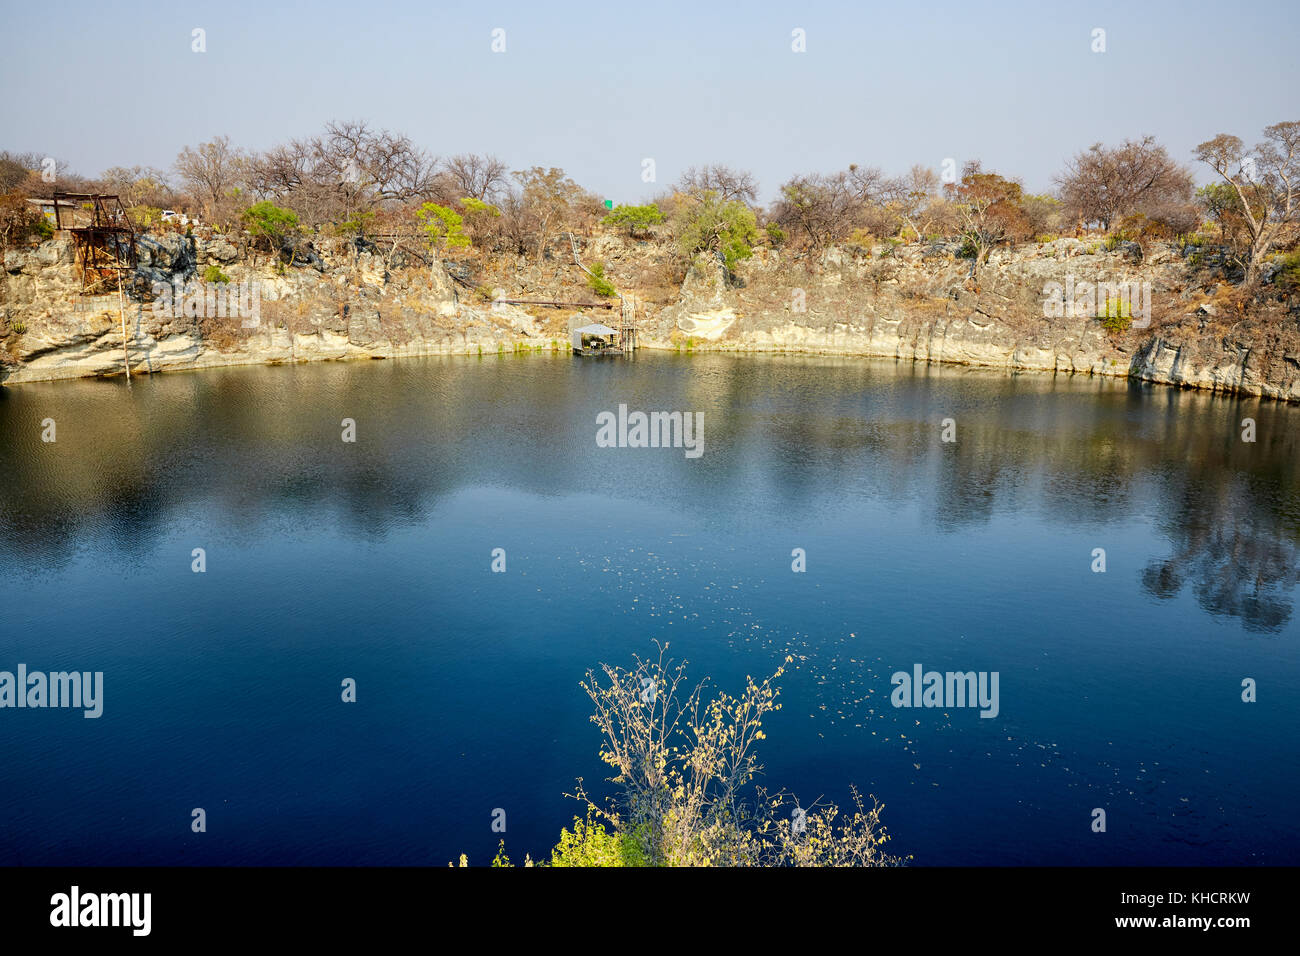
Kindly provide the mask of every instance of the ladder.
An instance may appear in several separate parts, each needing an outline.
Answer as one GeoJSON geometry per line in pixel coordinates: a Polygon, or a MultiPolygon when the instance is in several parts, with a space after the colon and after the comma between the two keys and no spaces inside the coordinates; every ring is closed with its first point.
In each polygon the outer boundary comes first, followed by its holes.
{"type": "MultiPolygon", "coordinates": [[[[620,301],[619,347],[623,352],[632,352],[636,347],[637,330],[634,323],[635,313],[635,299],[615,289],[620,301]]],[[[575,264],[587,275],[594,277],[593,273],[583,264],[579,255],[576,236],[570,231],[568,235],[575,264]]]]}

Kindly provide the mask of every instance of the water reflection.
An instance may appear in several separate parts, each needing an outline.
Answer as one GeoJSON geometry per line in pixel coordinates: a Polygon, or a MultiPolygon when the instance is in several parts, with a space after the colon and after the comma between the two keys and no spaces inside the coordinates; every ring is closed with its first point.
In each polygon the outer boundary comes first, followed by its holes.
{"type": "Polygon", "coordinates": [[[6,573],[47,573],[67,565],[91,538],[103,539],[128,560],[147,557],[167,529],[207,512],[233,533],[251,536],[323,525],[368,540],[427,522],[440,501],[469,487],[496,486],[545,497],[595,492],[616,501],[655,501],[717,523],[886,503],[895,510],[914,505],[941,534],[978,529],[1000,515],[1023,515],[1051,529],[1117,530],[1150,522],[1168,549],[1138,572],[1147,593],[1164,600],[1189,590],[1208,613],[1233,617],[1253,631],[1277,632],[1293,615],[1300,536],[1300,408],[1112,382],[903,366],[865,360],[642,355],[631,361],[594,363],[550,356],[409,360],[397,362],[212,370],[123,383],[81,381],[0,389],[0,568],[6,573]],[[705,413],[705,455],[693,461],[676,451],[614,452],[595,448],[595,415],[621,403],[642,410],[691,410],[705,413]],[[958,442],[941,444],[938,423],[949,416],[957,421],[958,442]],[[342,418],[357,420],[357,444],[340,441],[342,418]],[[40,441],[41,421],[57,421],[57,443],[40,441]],[[1244,416],[1257,421],[1257,442],[1240,440],[1244,416]]]}

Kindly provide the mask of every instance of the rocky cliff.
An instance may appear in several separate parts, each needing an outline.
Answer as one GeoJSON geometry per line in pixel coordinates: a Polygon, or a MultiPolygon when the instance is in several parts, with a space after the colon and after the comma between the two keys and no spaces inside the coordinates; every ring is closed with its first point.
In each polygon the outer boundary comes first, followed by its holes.
{"type": "MultiPolygon", "coordinates": [[[[552,346],[533,317],[514,306],[464,303],[445,267],[392,269],[379,254],[342,243],[312,254],[311,261],[286,268],[242,254],[225,240],[206,241],[174,235],[141,242],[137,288],[148,294],[126,298],[127,345],[134,374],[227,365],[439,354],[476,354],[552,346]],[[254,288],[256,309],[239,309],[233,300],[240,289],[254,288]],[[227,281],[202,281],[210,268],[216,268],[227,281]]],[[[115,375],[123,372],[122,314],[117,293],[84,295],[71,242],[55,239],[27,252],[8,252],[5,257],[4,297],[9,365],[0,369],[0,380],[8,384],[78,377],[115,375]]]]}
{"type": "Polygon", "coordinates": [[[864,255],[832,249],[816,259],[790,259],[771,249],[741,263],[730,282],[717,262],[696,263],[688,275],[677,302],[660,312],[652,327],[651,342],[700,349],[818,352],[1063,373],[1120,376],[1184,386],[1300,400],[1300,316],[1276,303],[1238,312],[1230,296],[1216,295],[1189,280],[1186,262],[1171,248],[1160,248],[1138,263],[1134,249],[1120,245],[1112,253],[1071,238],[994,254],[976,276],[950,244],[885,247],[864,255]],[[1110,332],[1093,311],[1046,317],[1044,303],[1052,284],[1083,288],[1084,283],[1138,284],[1149,308],[1148,324],[1133,310],[1134,327],[1110,332]]]}
{"type": "MultiPolygon", "coordinates": [[[[583,243],[583,259],[603,262],[618,288],[635,295],[643,348],[846,354],[1073,374],[1107,375],[1297,401],[1300,397],[1300,313],[1277,302],[1245,306],[1227,288],[1196,282],[1180,250],[1171,246],[1145,250],[1122,244],[1113,249],[1069,239],[995,252],[976,275],[952,243],[880,245],[872,249],[830,249],[816,256],[762,248],[729,275],[719,263],[700,258],[677,287],[667,245],[603,235],[583,243]],[[1109,329],[1094,309],[1044,309],[1053,286],[1071,289],[1113,282],[1144,291],[1121,312],[1109,329]]],[[[289,267],[258,258],[223,239],[170,236],[142,240],[137,288],[153,292],[126,302],[127,340],[133,371],[150,372],[221,365],[436,354],[478,354],[531,349],[568,349],[568,329],[618,312],[493,304],[491,289],[503,297],[595,302],[563,243],[539,263],[515,257],[444,264],[340,240],[324,242],[289,267]],[[213,314],[213,300],[191,301],[184,284],[211,276],[214,269],[228,282],[204,282],[198,289],[257,288],[258,316],[213,314]],[[176,297],[160,304],[156,293],[163,288],[176,297]]],[[[55,238],[32,250],[6,252],[3,266],[0,380],[11,383],[122,373],[122,323],[116,294],[84,296],[71,242],[55,238]]]]}

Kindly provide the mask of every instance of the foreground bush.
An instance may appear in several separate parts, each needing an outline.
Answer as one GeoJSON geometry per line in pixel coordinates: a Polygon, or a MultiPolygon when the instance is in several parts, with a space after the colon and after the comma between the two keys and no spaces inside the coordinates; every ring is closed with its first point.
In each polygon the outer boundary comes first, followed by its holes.
{"type": "MultiPolygon", "coordinates": [[[[551,866],[889,866],[906,862],[882,849],[890,838],[879,818],[884,807],[872,798],[869,808],[854,787],[852,812],[843,812],[833,803],[803,807],[793,795],[750,786],[762,767],[753,751],[763,738],[762,717],[779,709],[777,680],[783,674],[784,664],[761,683],[747,677],[745,690],[738,698],[721,691],[709,701],[703,696],[707,681],[688,688],[684,663],[673,667],[664,644],[656,660],[637,659],[631,670],[602,664],[600,676],[590,670],[581,685],[595,707],[591,719],[602,732],[601,759],[616,771],[610,779],[619,792],[603,808],[588,798],[579,778],[576,797],[586,803],[586,819],[575,818],[572,832],[565,829],[551,856],[551,866]]],[[[493,865],[510,866],[503,844],[493,865]]]]}

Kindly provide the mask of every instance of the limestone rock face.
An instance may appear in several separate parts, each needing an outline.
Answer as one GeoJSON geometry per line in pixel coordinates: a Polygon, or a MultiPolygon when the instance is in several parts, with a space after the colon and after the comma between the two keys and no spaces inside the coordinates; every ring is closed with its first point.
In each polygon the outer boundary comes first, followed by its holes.
{"type": "Polygon", "coordinates": [[[72,264],[74,252],[70,243],[52,239],[44,242],[36,249],[35,254],[36,260],[41,266],[46,267],[62,264],[72,264]]]}
{"type": "Polygon", "coordinates": [[[723,309],[692,313],[681,317],[677,323],[677,328],[693,339],[697,338],[707,341],[717,340],[729,329],[736,319],[736,315],[732,309],[724,308],[723,309]]]}
{"type": "MultiPolygon", "coordinates": [[[[526,311],[514,307],[464,306],[443,264],[398,272],[389,269],[380,255],[347,247],[313,250],[311,266],[279,266],[264,255],[248,259],[224,236],[205,240],[173,233],[139,237],[137,277],[153,296],[126,302],[127,348],[134,374],[225,365],[503,351],[549,348],[553,340],[526,311]],[[203,264],[218,264],[230,282],[201,282],[203,264]],[[255,316],[239,314],[238,303],[255,302],[255,316]]],[[[0,381],[8,384],[76,377],[116,375],[123,372],[122,316],[117,295],[84,295],[71,239],[58,238],[31,250],[9,250],[5,255],[3,279],[4,324],[0,324],[0,381]],[[16,321],[24,332],[9,332],[16,321]]]]}
{"type": "Polygon", "coordinates": [[[720,267],[698,265],[689,271],[677,299],[642,333],[643,346],[738,351],[781,351],[863,355],[905,360],[1124,377],[1184,386],[1300,400],[1300,318],[1276,305],[1250,320],[1241,321],[1230,338],[1208,336],[1194,319],[1222,312],[1196,290],[1186,290],[1187,272],[1180,255],[1170,247],[1153,248],[1142,263],[1122,244],[1111,253],[1071,238],[1033,246],[995,251],[976,275],[951,243],[876,248],[869,256],[832,249],[815,259],[762,250],[739,264],[731,282],[720,267]],[[1140,287],[1131,319],[1151,324],[1119,332],[1107,331],[1096,312],[1052,310],[1053,288],[1067,285],[1078,290],[1104,283],[1140,287]],[[1145,321],[1140,304],[1150,308],[1145,321]]]}
{"type": "Polygon", "coordinates": [[[235,246],[224,238],[218,238],[202,244],[202,253],[210,260],[220,263],[227,263],[232,262],[238,258],[239,252],[235,246]]]}
{"type": "MultiPolygon", "coordinates": [[[[644,283],[663,282],[674,254],[667,243],[603,234],[578,245],[584,262],[604,262],[612,282],[634,296],[641,348],[824,353],[1116,377],[1300,401],[1300,314],[1277,301],[1243,312],[1194,284],[1179,246],[1151,246],[1139,262],[1133,250],[1067,238],[993,253],[976,273],[956,242],[879,243],[872,249],[832,248],[815,255],[760,247],[730,275],[717,257],[698,256],[679,286],[646,296],[644,283]],[[1108,330],[1096,311],[1064,312],[1051,290],[1100,283],[1136,283],[1143,291],[1133,327],[1108,330]]],[[[231,364],[568,348],[567,327],[612,319],[605,311],[585,317],[561,310],[493,304],[491,289],[519,299],[590,301],[586,275],[573,265],[567,239],[561,255],[461,260],[450,268],[416,256],[406,260],[374,242],[319,239],[304,261],[284,265],[222,234],[201,238],[170,233],[141,236],[139,277],[169,291],[257,289],[258,317],[213,317],[205,311],[132,300],[126,314],[132,366],[143,372],[231,364]],[[230,283],[199,285],[207,266],[217,264],[230,283]]],[[[67,377],[121,374],[122,336],[117,296],[84,296],[72,241],[58,237],[31,249],[7,250],[0,275],[0,380],[12,383],[67,377]]]]}
{"type": "Polygon", "coordinates": [[[728,292],[728,279],[724,264],[716,258],[701,256],[689,268],[676,304],[662,313],[658,328],[662,335],[666,323],[691,339],[716,341],[733,325],[737,317],[728,292]]]}
{"type": "Polygon", "coordinates": [[[1245,342],[1216,341],[1212,339],[1194,339],[1176,344],[1157,335],[1136,356],[1132,374],[1141,380],[1204,389],[1250,394],[1288,401],[1300,401],[1300,348],[1293,343],[1290,350],[1283,348],[1273,353],[1257,351],[1245,342]]]}
{"type": "Polygon", "coordinates": [[[456,316],[457,311],[457,295],[452,282],[445,268],[440,265],[431,270],[431,281],[430,288],[424,299],[437,316],[448,317],[456,316]]]}

